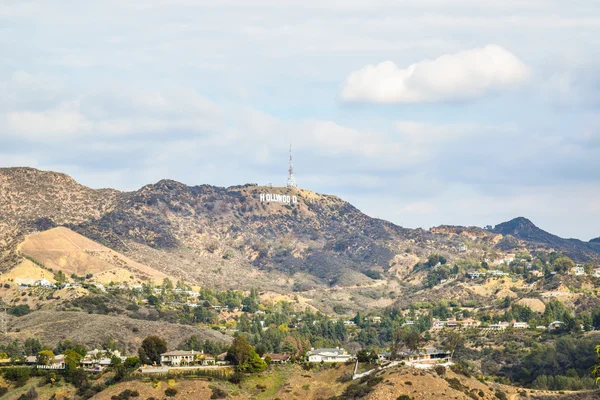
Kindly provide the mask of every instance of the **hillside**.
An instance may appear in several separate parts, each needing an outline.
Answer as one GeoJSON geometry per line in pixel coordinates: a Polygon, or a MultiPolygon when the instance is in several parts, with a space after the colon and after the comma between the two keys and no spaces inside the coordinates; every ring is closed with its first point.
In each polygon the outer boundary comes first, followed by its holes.
{"type": "Polygon", "coordinates": [[[93,273],[95,282],[106,284],[112,281],[136,284],[153,279],[160,282],[167,275],[132,260],[116,252],[90,240],[81,235],[63,227],[57,227],[38,233],[27,235],[24,240],[17,248],[19,253],[54,271],[62,270],[68,276],[74,275],[83,276],[93,273]]]}
{"type": "Polygon", "coordinates": [[[51,346],[55,346],[61,341],[67,338],[90,348],[100,347],[109,340],[115,340],[126,347],[126,353],[135,354],[143,339],[150,335],[158,335],[167,341],[170,348],[174,348],[192,335],[196,335],[201,341],[206,339],[226,343],[232,342],[230,337],[208,328],[155,321],[138,320],[124,317],[84,313],[80,312],[52,311],[42,310],[17,318],[12,318],[9,324],[9,336],[2,335],[1,343],[5,344],[14,339],[19,339],[23,341],[27,338],[35,337],[45,344],[51,346]]]}
{"type": "Polygon", "coordinates": [[[497,225],[493,228],[493,232],[507,236],[509,235],[517,239],[522,240],[528,243],[542,245],[567,254],[574,259],[581,262],[593,259],[597,259],[600,252],[600,242],[593,240],[586,242],[576,239],[564,239],[540,229],[529,220],[523,217],[519,217],[497,225]]]}
{"type": "Polygon", "coordinates": [[[314,295],[327,304],[336,301],[332,293],[322,294],[331,287],[346,288],[353,294],[337,296],[339,301],[350,298],[358,304],[370,303],[372,294],[361,289],[378,286],[387,292],[403,290],[397,285],[410,275],[412,284],[419,283],[425,274],[413,274],[414,264],[435,252],[449,260],[465,258],[480,259],[490,252],[499,253],[520,250],[553,249],[563,251],[578,261],[600,259],[600,243],[559,238],[540,229],[522,217],[499,225],[492,230],[470,227],[442,226],[428,230],[403,228],[385,221],[369,217],[338,197],[314,193],[307,190],[246,185],[223,188],[206,185],[190,186],[170,180],[163,180],[132,192],[120,192],[108,189],[94,190],[78,184],[67,175],[26,168],[0,168],[0,268],[6,271],[20,263],[26,255],[50,268],[63,269],[69,274],[98,273],[98,279],[111,270],[105,281],[126,281],[132,271],[141,278],[159,279],[164,275],[206,287],[248,289],[252,286],[280,292],[321,290],[314,295]],[[260,201],[265,194],[295,197],[297,202],[284,203],[260,201]],[[383,278],[384,282],[373,280],[377,275],[383,278]]]}

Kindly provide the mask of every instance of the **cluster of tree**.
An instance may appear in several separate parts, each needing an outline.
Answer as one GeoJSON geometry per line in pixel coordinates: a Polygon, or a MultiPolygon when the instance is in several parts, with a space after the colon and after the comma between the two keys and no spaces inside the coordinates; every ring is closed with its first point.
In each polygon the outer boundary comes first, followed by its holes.
{"type": "Polygon", "coordinates": [[[544,388],[556,390],[577,390],[572,388],[581,386],[588,389],[591,376],[590,372],[597,361],[597,355],[595,349],[600,339],[598,335],[583,337],[562,336],[552,343],[540,344],[534,342],[530,350],[518,360],[517,364],[500,371],[501,375],[508,376],[512,381],[526,386],[535,384],[536,388],[544,388]]]}

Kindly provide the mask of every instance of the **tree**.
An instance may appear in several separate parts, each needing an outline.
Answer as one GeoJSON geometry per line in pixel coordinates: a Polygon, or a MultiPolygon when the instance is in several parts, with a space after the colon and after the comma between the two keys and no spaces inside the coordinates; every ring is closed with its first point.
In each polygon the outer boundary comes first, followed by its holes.
{"type": "Polygon", "coordinates": [[[369,354],[366,349],[361,349],[356,355],[357,361],[363,363],[369,362],[369,354]]]}
{"type": "MultiPolygon", "coordinates": [[[[596,382],[597,384],[600,383],[600,362],[592,368],[592,375],[596,378],[596,382]]],[[[600,359],[600,344],[599,344],[595,346],[595,351],[599,359],[600,359]]]]}
{"type": "Polygon", "coordinates": [[[255,313],[258,309],[258,304],[255,298],[251,296],[250,296],[243,298],[242,304],[245,311],[249,313],[255,313]]]}
{"type": "Polygon", "coordinates": [[[238,371],[247,372],[259,372],[265,370],[267,367],[266,363],[263,361],[253,348],[243,336],[237,336],[233,342],[227,353],[226,359],[236,365],[238,371]]]}
{"type": "Polygon", "coordinates": [[[73,349],[71,349],[64,352],[64,356],[67,373],[71,373],[74,370],[78,368],[83,357],[83,356],[73,349]]]}
{"type": "Polygon", "coordinates": [[[240,332],[249,332],[251,328],[251,325],[249,319],[246,314],[247,313],[243,313],[237,322],[237,327],[240,332]]]}
{"type": "Polygon", "coordinates": [[[245,338],[245,337],[240,335],[235,338],[232,344],[227,353],[226,359],[236,365],[244,364],[248,360],[250,352],[253,351],[252,347],[245,338]]]}
{"type": "Polygon", "coordinates": [[[125,368],[129,369],[127,370],[132,370],[136,369],[141,365],[141,361],[139,357],[133,356],[135,357],[127,357],[124,363],[125,368]]]}
{"type": "Polygon", "coordinates": [[[37,364],[42,365],[50,365],[54,363],[55,357],[54,353],[50,350],[41,350],[37,355],[37,364]]]}
{"type": "Polygon", "coordinates": [[[166,341],[156,336],[147,336],[143,341],[141,346],[138,351],[138,354],[141,361],[146,364],[152,364],[154,363],[159,364],[161,360],[161,354],[166,352],[167,348],[167,344],[166,341]]]}
{"type": "Polygon", "coordinates": [[[57,285],[61,285],[63,283],[67,281],[67,276],[61,269],[54,274],[54,280],[55,280],[57,285]]]}
{"type": "Polygon", "coordinates": [[[36,355],[42,350],[42,345],[40,341],[36,338],[27,338],[24,344],[24,349],[25,355],[29,356],[36,355]]]}
{"type": "Polygon", "coordinates": [[[561,256],[555,260],[553,264],[556,271],[560,273],[566,273],[570,271],[574,266],[575,268],[575,264],[569,257],[563,256],[561,256]]]}
{"type": "Polygon", "coordinates": [[[194,318],[196,322],[211,324],[215,322],[217,319],[217,314],[212,310],[208,308],[200,307],[196,307],[194,310],[194,318]]]}
{"type": "Polygon", "coordinates": [[[173,285],[172,281],[167,277],[165,279],[164,277],[162,284],[162,288],[166,290],[172,290],[174,286],[173,285]]]}
{"type": "Polygon", "coordinates": [[[444,349],[448,351],[450,351],[450,358],[451,360],[454,353],[454,352],[457,348],[458,347],[463,344],[463,338],[461,333],[457,331],[453,330],[452,330],[448,332],[444,345],[444,349]]]}

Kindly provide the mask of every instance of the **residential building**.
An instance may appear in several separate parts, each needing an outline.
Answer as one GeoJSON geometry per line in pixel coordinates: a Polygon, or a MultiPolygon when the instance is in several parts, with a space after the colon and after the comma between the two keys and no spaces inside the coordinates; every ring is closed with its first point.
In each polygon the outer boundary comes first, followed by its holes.
{"type": "Polygon", "coordinates": [[[456,319],[452,318],[453,319],[448,319],[448,321],[446,321],[446,327],[450,328],[454,328],[458,327],[458,323],[456,319]]]}
{"type": "Polygon", "coordinates": [[[281,354],[275,353],[266,353],[262,358],[263,360],[267,358],[268,356],[270,359],[272,364],[284,364],[289,362],[291,358],[291,355],[286,353],[281,354]]]}
{"type": "Polygon", "coordinates": [[[502,330],[506,329],[509,325],[509,323],[507,322],[500,322],[498,323],[489,325],[489,328],[493,330],[502,330]]]}
{"type": "Polygon", "coordinates": [[[173,366],[188,365],[196,362],[199,357],[203,355],[203,353],[192,350],[188,351],[175,350],[161,354],[161,366],[173,366]]]}
{"type": "Polygon", "coordinates": [[[125,361],[126,357],[121,355],[118,350],[111,352],[104,350],[94,349],[86,354],[86,356],[82,359],[81,363],[84,369],[92,371],[101,371],[112,364],[112,357],[116,357],[120,358],[122,362],[125,361]]]}
{"type": "Polygon", "coordinates": [[[314,362],[318,363],[321,362],[330,363],[345,362],[350,360],[353,358],[346,350],[339,347],[334,348],[328,348],[312,349],[306,353],[309,362],[314,362]]]}
{"type": "Polygon", "coordinates": [[[467,274],[471,279],[475,279],[485,275],[486,274],[479,271],[473,270],[469,270],[467,273],[467,274]]]}
{"type": "Polygon", "coordinates": [[[586,275],[584,267],[580,266],[576,266],[572,268],[571,267],[570,273],[571,275],[580,276],[586,275]]]}
{"type": "Polygon", "coordinates": [[[44,365],[38,364],[37,356],[28,356],[25,360],[25,364],[31,365],[35,365],[37,369],[57,370],[61,370],[65,369],[65,362],[64,355],[61,354],[54,357],[54,362],[48,365],[44,365]]]}
{"type": "Polygon", "coordinates": [[[509,274],[500,270],[493,270],[489,273],[493,276],[506,276],[509,274]]]}
{"type": "Polygon", "coordinates": [[[595,277],[600,277],[600,268],[595,268],[592,273],[592,276],[595,277]]]}
{"type": "Polygon", "coordinates": [[[480,321],[475,320],[470,318],[469,318],[459,321],[461,327],[466,328],[471,328],[479,326],[481,324],[480,321]]]}
{"type": "Polygon", "coordinates": [[[558,320],[552,322],[548,325],[547,330],[550,331],[555,330],[559,328],[563,325],[563,322],[558,320]]]}
{"type": "Polygon", "coordinates": [[[516,329],[526,329],[529,327],[527,322],[519,322],[513,321],[512,323],[512,327],[516,329]]]}
{"type": "Polygon", "coordinates": [[[437,319],[434,319],[432,323],[432,329],[435,330],[443,329],[445,326],[445,321],[441,321],[437,319]]]}
{"type": "Polygon", "coordinates": [[[376,324],[382,323],[381,322],[381,317],[377,316],[374,316],[370,317],[370,319],[371,323],[376,324]]]}
{"type": "Polygon", "coordinates": [[[440,349],[433,347],[425,347],[427,348],[420,349],[416,351],[404,349],[398,352],[396,356],[397,359],[406,361],[410,363],[435,362],[436,363],[442,361],[449,361],[451,353],[448,351],[440,349]]]}

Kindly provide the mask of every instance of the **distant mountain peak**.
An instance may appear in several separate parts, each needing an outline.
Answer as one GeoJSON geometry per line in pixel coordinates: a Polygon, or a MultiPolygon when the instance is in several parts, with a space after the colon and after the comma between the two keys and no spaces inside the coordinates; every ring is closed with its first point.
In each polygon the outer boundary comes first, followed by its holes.
{"type": "Polygon", "coordinates": [[[591,239],[590,242],[591,243],[600,243],[600,237],[596,237],[598,238],[591,239]]]}
{"type": "Polygon", "coordinates": [[[537,233],[547,233],[539,228],[530,220],[524,217],[518,217],[509,221],[501,223],[495,226],[493,230],[497,233],[500,233],[506,235],[511,234],[509,235],[518,236],[524,234],[536,232],[537,233]]]}

